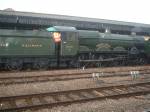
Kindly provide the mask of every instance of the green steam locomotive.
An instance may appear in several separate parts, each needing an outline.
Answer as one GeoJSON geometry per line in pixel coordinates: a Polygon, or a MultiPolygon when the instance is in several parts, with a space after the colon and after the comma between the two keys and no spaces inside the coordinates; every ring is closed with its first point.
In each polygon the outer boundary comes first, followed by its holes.
{"type": "Polygon", "coordinates": [[[0,29],[0,67],[5,68],[11,70],[20,70],[25,68],[40,69],[45,69],[53,67],[61,67],[65,66],[70,67],[75,67],[88,66],[86,67],[94,66],[98,67],[103,66],[115,66],[139,64],[145,64],[149,61],[150,53],[150,37],[139,36],[135,35],[128,35],[112,34],[109,32],[101,33],[97,31],[79,30],[74,27],[60,26],[55,26],[45,29],[47,30],[18,30],[0,29]]]}

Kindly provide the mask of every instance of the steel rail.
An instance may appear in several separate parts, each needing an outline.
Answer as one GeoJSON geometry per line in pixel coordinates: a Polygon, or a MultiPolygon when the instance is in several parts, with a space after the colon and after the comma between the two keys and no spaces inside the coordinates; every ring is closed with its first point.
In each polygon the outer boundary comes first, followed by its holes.
{"type": "MultiPolygon", "coordinates": [[[[84,79],[93,78],[92,73],[74,73],[70,74],[64,74],[48,75],[41,75],[25,76],[19,76],[11,77],[13,76],[7,77],[0,77],[0,85],[7,85],[14,84],[29,83],[41,82],[54,81],[64,81],[71,80],[80,79],[84,79]]],[[[100,78],[113,77],[123,77],[130,76],[130,73],[126,72],[117,73],[111,72],[113,73],[107,72],[105,72],[102,76],[100,73],[98,77],[100,78]]],[[[150,74],[150,70],[144,71],[146,70],[142,70],[141,69],[140,74],[150,74]]]]}
{"type": "Polygon", "coordinates": [[[61,91],[45,93],[32,94],[26,95],[14,96],[4,97],[0,97],[0,102],[1,104],[0,111],[10,111],[10,112],[14,111],[30,109],[39,109],[49,107],[53,107],[61,105],[63,105],[63,106],[75,103],[81,103],[89,101],[100,100],[109,99],[113,99],[126,97],[130,97],[134,96],[150,94],[150,82],[143,82],[141,83],[132,83],[124,85],[116,85],[108,86],[93,88],[89,88],[74,90],[61,91]],[[21,106],[17,106],[16,104],[17,100],[26,100],[24,101],[30,100],[31,102],[28,104],[27,102],[25,105],[21,106]],[[32,100],[33,98],[40,99],[42,99],[40,103],[41,104],[35,104],[32,100]],[[43,99],[47,97],[50,97],[54,99],[56,100],[54,101],[47,101],[43,99]],[[7,107],[4,103],[9,104],[7,103],[11,104],[11,105],[7,107]],[[60,98],[60,96],[65,96],[64,100],[60,98]],[[75,95],[79,97],[77,98],[72,96],[72,98],[71,95],[75,95]],[[88,94],[93,96],[92,97],[87,95],[84,94],[88,94]],[[93,94],[96,92],[98,94],[93,94]],[[4,108],[3,106],[4,104],[4,108]],[[117,91],[118,90],[120,91],[117,91]],[[68,97],[69,96],[71,97],[68,97]]]}

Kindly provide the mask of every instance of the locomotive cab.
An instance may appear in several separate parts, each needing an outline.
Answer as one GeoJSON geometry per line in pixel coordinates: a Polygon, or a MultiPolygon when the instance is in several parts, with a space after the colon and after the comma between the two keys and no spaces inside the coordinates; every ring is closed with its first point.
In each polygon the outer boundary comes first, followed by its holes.
{"type": "Polygon", "coordinates": [[[60,26],[56,26],[48,28],[47,27],[47,31],[51,32],[52,34],[53,39],[55,43],[55,52],[57,59],[57,65],[59,65],[59,63],[63,61],[64,62],[70,62],[68,61],[72,60],[73,57],[76,56],[78,51],[77,52],[78,48],[78,37],[76,28],[72,27],[60,26]]]}

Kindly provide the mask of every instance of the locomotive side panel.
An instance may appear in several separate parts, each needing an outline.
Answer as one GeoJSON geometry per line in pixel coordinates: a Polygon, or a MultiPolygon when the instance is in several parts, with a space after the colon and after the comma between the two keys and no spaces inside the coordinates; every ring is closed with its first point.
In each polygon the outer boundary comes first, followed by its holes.
{"type": "Polygon", "coordinates": [[[100,36],[98,31],[88,31],[84,30],[86,31],[80,30],[79,30],[78,34],[79,32],[79,52],[91,52],[95,51],[97,43],[98,45],[99,43],[99,36],[100,36]]]}
{"type": "Polygon", "coordinates": [[[44,35],[39,32],[35,33],[37,32],[26,31],[22,32],[22,33],[18,31],[6,30],[0,30],[0,52],[1,52],[0,56],[40,56],[45,55],[50,56],[54,55],[55,50],[54,48],[54,44],[52,39],[49,35],[45,33],[44,35]]]}
{"type": "Polygon", "coordinates": [[[92,52],[102,52],[100,51],[106,52],[104,51],[109,52],[107,51],[116,52],[116,51],[123,52],[131,52],[129,51],[133,48],[137,48],[135,49],[142,51],[144,49],[143,44],[144,46],[144,42],[142,38],[138,37],[136,37],[128,35],[111,34],[100,33],[96,31],[80,31],[79,34],[79,39],[80,51],[85,52],[83,51],[92,52]]]}

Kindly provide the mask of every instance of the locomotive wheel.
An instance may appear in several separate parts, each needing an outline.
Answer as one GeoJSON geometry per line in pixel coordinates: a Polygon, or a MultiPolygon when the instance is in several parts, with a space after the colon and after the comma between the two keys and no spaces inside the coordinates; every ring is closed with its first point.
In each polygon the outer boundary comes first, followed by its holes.
{"type": "Polygon", "coordinates": [[[9,60],[7,64],[6,63],[6,68],[12,71],[18,71],[22,69],[23,65],[22,61],[18,59],[12,59],[14,60],[9,60]]]}
{"type": "Polygon", "coordinates": [[[119,61],[114,61],[112,62],[113,66],[118,67],[116,66],[120,66],[120,65],[119,61]]]}
{"type": "Polygon", "coordinates": [[[140,58],[138,62],[138,64],[142,65],[147,64],[147,60],[143,58],[140,58]]]}
{"type": "Polygon", "coordinates": [[[102,67],[102,62],[97,62],[96,65],[96,67],[102,67]]]}
{"type": "Polygon", "coordinates": [[[4,64],[0,63],[0,70],[3,70],[4,68],[4,64]]]}
{"type": "Polygon", "coordinates": [[[44,70],[48,69],[48,62],[44,61],[38,61],[40,62],[36,62],[33,64],[33,68],[39,70],[44,70]]]}
{"type": "Polygon", "coordinates": [[[79,68],[81,67],[81,63],[79,62],[78,62],[74,64],[74,67],[79,68]]]}

